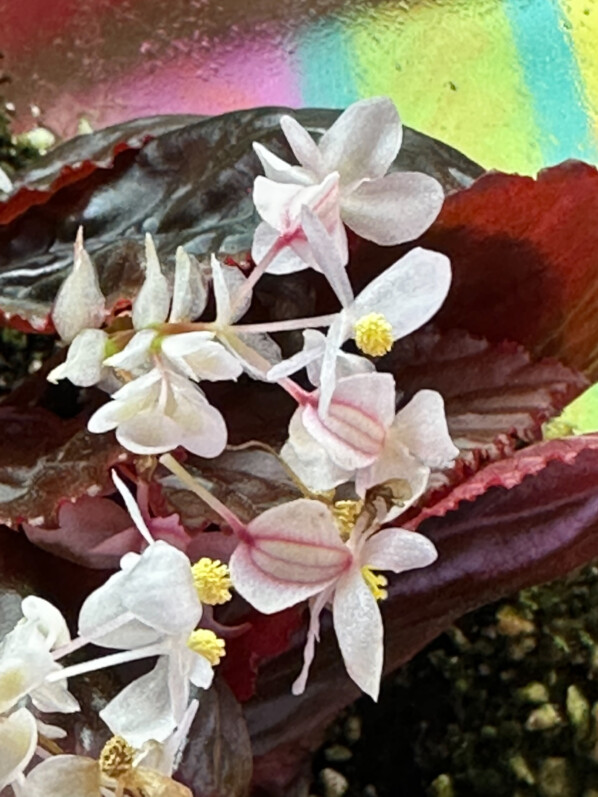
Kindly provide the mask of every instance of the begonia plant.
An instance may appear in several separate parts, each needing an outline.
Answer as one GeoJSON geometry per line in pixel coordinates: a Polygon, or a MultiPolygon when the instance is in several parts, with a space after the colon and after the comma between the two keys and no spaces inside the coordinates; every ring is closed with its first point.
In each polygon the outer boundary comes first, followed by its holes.
{"type": "Polygon", "coordinates": [[[595,324],[587,310],[597,250],[578,220],[598,205],[598,174],[584,165],[566,165],[532,179],[480,174],[476,167],[448,150],[441,156],[408,131],[395,169],[404,131],[389,99],[360,100],[322,128],[289,115],[256,115],[243,153],[230,148],[242,167],[231,169],[221,132],[229,120],[156,121],[153,141],[128,125],[68,145],[31,169],[0,208],[0,311],[5,322],[23,330],[58,334],[56,354],[0,404],[4,441],[0,459],[0,520],[34,542],[13,541],[0,548],[0,575],[7,584],[17,563],[34,581],[13,617],[0,628],[0,785],[19,795],[247,795],[251,777],[249,735],[254,747],[253,785],[271,795],[287,794],[305,751],[297,742],[308,733],[315,744],[326,721],[361,690],[376,700],[383,671],[398,666],[460,614],[516,588],[562,574],[597,555],[595,493],[598,476],[598,431],[575,402],[594,376],[595,324]],[[188,181],[163,166],[183,154],[188,181]],[[29,236],[32,220],[52,234],[29,236]],[[242,714],[223,681],[245,705],[242,714]],[[225,735],[234,745],[222,755],[225,735]]]}

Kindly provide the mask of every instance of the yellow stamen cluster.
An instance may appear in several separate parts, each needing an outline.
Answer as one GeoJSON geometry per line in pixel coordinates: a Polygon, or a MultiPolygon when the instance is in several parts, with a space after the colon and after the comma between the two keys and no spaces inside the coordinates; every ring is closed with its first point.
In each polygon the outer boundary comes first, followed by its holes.
{"type": "Polygon", "coordinates": [[[136,750],[121,736],[114,736],[107,741],[102,750],[99,757],[99,764],[101,772],[109,777],[118,778],[127,772],[132,768],[136,750]]]}
{"type": "Polygon", "coordinates": [[[387,353],[391,350],[394,341],[390,322],[381,313],[371,313],[362,317],[355,323],[354,332],[354,337],[357,347],[364,353],[371,356],[379,357],[387,353]]]}
{"type": "Polygon", "coordinates": [[[206,658],[212,666],[218,665],[221,659],[225,654],[225,642],[212,631],[207,629],[198,629],[191,633],[187,641],[187,645],[190,649],[206,658]]]}
{"type": "Polygon", "coordinates": [[[193,580],[199,598],[202,603],[208,605],[216,605],[225,603],[231,599],[231,582],[229,570],[227,565],[204,556],[196,563],[192,567],[193,580]]]}
{"type": "Polygon", "coordinates": [[[362,511],[364,504],[363,500],[339,500],[334,503],[332,510],[335,522],[339,530],[341,538],[345,541],[349,539],[357,519],[362,511]]]}
{"type": "Polygon", "coordinates": [[[372,569],[368,565],[361,568],[362,575],[365,581],[376,600],[380,601],[386,599],[388,595],[387,590],[384,588],[388,585],[388,581],[385,576],[373,573],[372,569]]]}

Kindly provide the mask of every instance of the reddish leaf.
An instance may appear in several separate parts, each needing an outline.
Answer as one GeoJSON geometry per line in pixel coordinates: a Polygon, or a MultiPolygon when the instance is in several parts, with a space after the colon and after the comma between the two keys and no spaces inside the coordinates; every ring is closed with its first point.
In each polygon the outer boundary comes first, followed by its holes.
{"type": "Polygon", "coordinates": [[[443,328],[461,327],[494,341],[509,339],[522,343],[536,356],[554,356],[594,377],[598,374],[598,316],[594,310],[598,301],[598,226],[594,223],[598,213],[598,171],[592,166],[572,161],[541,172],[537,179],[512,175],[488,174],[479,179],[470,189],[456,193],[448,198],[438,221],[420,243],[447,253],[453,262],[454,281],[448,300],[437,319],[443,328]]]}
{"type": "MultiPolygon", "coordinates": [[[[250,143],[258,139],[280,151],[285,151],[278,123],[282,110],[258,109],[208,119],[183,117],[146,119],[77,139],[48,155],[49,163],[35,168],[25,179],[42,188],[41,203],[31,206],[32,194],[18,195],[7,203],[3,218],[0,211],[0,311],[11,317],[5,320],[23,327],[25,321],[37,330],[49,330],[47,319],[53,297],[72,262],[72,248],[77,226],[84,225],[86,244],[99,269],[101,285],[111,305],[130,297],[140,281],[144,234],[151,230],[162,258],[169,262],[179,244],[198,256],[211,251],[239,252],[248,250],[258,221],[251,202],[251,188],[254,176],[262,171],[250,143]],[[111,164],[109,154],[118,141],[133,141],[138,148],[145,135],[156,137],[140,149],[122,150],[111,164]],[[105,166],[91,170],[84,164],[91,161],[105,166]]],[[[407,131],[397,168],[421,169],[438,177],[447,187],[458,187],[482,170],[450,148],[413,131],[407,131]]],[[[322,131],[334,120],[339,112],[320,110],[294,112],[311,130],[322,131]]]]}
{"type": "Polygon", "coordinates": [[[438,390],[444,398],[450,434],[462,453],[451,473],[437,474],[432,482],[431,498],[438,498],[437,488],[456,484],[490,461],[511,455],[524,444],[541,440],[541,424],[555,415],[587,387],[588,381],[580,374],[551,359],[533,363],[523,348],[513,343],[493,344],[462,331],[453,330],[442,333],[430,325],[397,343],[392,352],[383,362],[383,367],[395,374],[398,388],[404,391],[403,402],[407,401],[418,390],[425,388],[438,390]]]}
{"type": "Polygon", "coordinates": [[[212,688],[201,694],[199,710],[191,730],[191,736],[176,777],[191,788],[195,797],[244,797],[248,795],[252,772],[252,755],[250,739],[244,717],[240,707],[227,687],[220,678],[216,678],[212,688]]]}
{"type": "MultiPolygon", "coordinates": [[[[483,470],[459,487],[460,502],[455,510],[449,501],[442,517],[430,517],[419,524],[418,530],[431,538],[439,549],[439,559],[433,566],[392,578],[389,598],[382,606],[385,625],[386,672],[406,661],[462,614],[527,586],[562,576],[598,556],[598,435],[581,438],[537,444],[483,470]],[[510,489],[500,485],[505,477],[510,489]]],[[[257,696],[245,706],[256,757],[255,779],[268,795],[286,795],[308,749],[317,747],[323,730],[342,707],[358,696],[358,691],[345,674],[328,616],[305,695],[293,698],[289,687],[299,671],[303,633],[288,652],[263,668],[258,679],[257,696]]]]}
{"type": "Polygon", "coordinates": [[[74,500],[84,495],[97,495],[105,491],[112,492],[108,471],[111,466],[126,459],[128,455],[115,441],[112,435],[93,435],[87,432],[80,417],[66,422],[42,409],[19,409],[6,406],[0,408],[0,422],[2,430],[2,446],[0,450],[0,523],[15,527],[22,522],[38,525],[55,523],[57,510],[61,503],[74,500]]]}

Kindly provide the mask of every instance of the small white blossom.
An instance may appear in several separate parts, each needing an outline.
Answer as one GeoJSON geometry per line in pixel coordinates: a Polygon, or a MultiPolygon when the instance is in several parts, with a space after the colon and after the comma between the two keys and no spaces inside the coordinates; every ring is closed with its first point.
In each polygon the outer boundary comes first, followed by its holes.
{"type": "Polygon", "coordinates": [[[68,643],[70,638],[66,623],[59,610],[46,601],[34,596],[28,596],[22,602],[23,619],[6,636],[0,645],[0,714],[8,712],[28,698],[39,711],[70,713],[79,710],[79,704],[67,690],[66,682],[60,675],[62,668],[54,659],[52,651],[68,643]],[[59,675],[55,683],[47,683],[46,678],[51,673],[59,675]]]}
{"type": "Polygon", "coordinates": [[[310,598],[311,617],[304,657],[304,668],[293,688],[295,695],[303,692],[319,631],[319,616],[325,605],[332,603],[334,628],[348,673],[363,691],[377,700],[383,660],[383,635],[382,622],[376,598],[385,597],[380,588],[387,580],[373,574],[372,570],[389,570],[397,573],[430,565],[437,557],[433,544],[420,534],[394,528],[378,531],[378,526],[369,526],[366,518],[360,518],[347,542],[343,542],[331,512],[322,502],[300,499],[266,511],[250,522],[230,561],[230,572],[235,589],[254,607],[265,614],[275,613],[310,598]]]}
{"type": "Polygon", "coordinates": [[[208,458],[218,456],[225,447],[227,439],[227,428],[221,413],[209,403],[202,391],[185,377],[163,367],[156,368],[126,384],[112,395],[112,399],[97,410],[88,422],[88,429],[96,434],[116,429],[117,440],[130,451],[141,454],[154,454],[170,451],[181,445],[193,453],[208,458]]]}
{"type": "Polygon", "coordinates": [[[343,291],[344,307],[330,326],[326,340],[309,338],[302,352],[272,368],[267,377],[275,381],[315,361],[321,362],[321,372],[315,383],[320,387],[320,414],[326,414],[337,379],[346,371],[349,361],[352,368],[366,370],[357,360],[347,361],[341,347],[348,339],[353,339],[364,353],[379,357],[390,350],[394,342],[419,328],[435,314],[444,302],[450,286],[451,274],[449,259],[439,253],[416,248],[392,265],[365,287],[357,297],[353,298],[350,286],[343,291]],[[346,366],[338,372],[337,361],[342,353],[346,366]]]}
{"type": "Polygon", "coordinates": [[[283,184],[259,175],[255,180],[253,198],[257,210],[263,220],[256,230],[252,246],[252,257],[256,263],[271,258],[266,272],[281,275],[309,268],[321,270],[312,248],[312,243],[303,222],[304,207],[309,208],[319,219],[333,243],[343,264],[347,264],[348,256],[347,235],[340,217],[339,204],[339,174],[332,173],[313,186],[303,187],[291,184],[283,184]]]}
{"type": "Polygon", "coordinates": [[[128,684],[99,714],[114,733],[123,736],[136,747],[151,739],[163,742],[182,721],[189,704],[189,683],[207,689],[212,682],[214,658],[200,645],[193,645],[198,635],[212,633],[194,630],[202,617],[202,607],[195,587],[190,561],[184,553],[163,541],[153,542],[134,499],[122,482],[115,476],[115,483],[125,499],[133,520],[150,544],[142,554],[128,553],[121,559],[121,569],[86,599],[79,614],[79,633],[84,639],[102,647],[117,648],[125,652],[107,658],[114,663],[154,655],[159,656],[155,667],[148,673],[128,684]]]}
{"type": "Polygon", "coordinates": [[[317,392],[313,394],[313,402],[307,402],[296,410],[289,425],[289,437],[282,449],[281,456],[308,488],[315,491],[331,489],[345,482],[354,481],[357,492],[361,497],[371,487],[393,479],[404,479],[410,486],[412,504],[425,489],[431,467],[447,467],[459,453],[449,437],[442,398],[436,391],[420,390],[405,407],[395,414],[395,396],[394,379],[390,374],[365,373],[339,379],[333,394],[328,414],[323,419],[317,408],[317,392]]]}
{"type": "Polygon", "coordinates": [[[392,245],[415,239],[429,227],[439,213],[443,200],[442,186],[433,178],[418,172],[387,172],[397,155],[402,141],[402,128],[397,111],[391,100],[385,97],[378,97],[358,101],[345,110],[316,144],[307,131],[291,116],[281,117],[281,127],[300,166],[291,166],[258,143],[253,146],[263,166],[267,178],[278,183],[307,187],[322,183],[332,174],[337,174],[339,181],[338,200],[340,215],[345,224],[362,237],[382,245],[392,245]]]}
{"type": "Polygon", "coordinates": [[[55,300],[51,314],[54,325],[62,340],[68,343],[72,342],[78,334],[87,329],[98,329],[103,323],[106,313],[105,300],[100,288],[97,272],[83,244],[83,231],[81,226],[78,231],[74,249],[74,265],[72,270],[60,287],[55,300]]]}

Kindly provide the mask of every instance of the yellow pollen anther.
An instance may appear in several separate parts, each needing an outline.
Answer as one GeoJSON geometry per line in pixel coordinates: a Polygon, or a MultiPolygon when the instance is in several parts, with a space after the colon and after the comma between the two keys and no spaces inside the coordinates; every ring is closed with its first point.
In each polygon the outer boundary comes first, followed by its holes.
{"type": "Polygon", "coordinates": [[[109,777],[116,778],[121,776],[132,769],[135,754],[135,750],[122,736],[114,736],[107,741],[102,750],[99,757],[99,765],[102,772],[109,777]]]}
{"type": "Polygon", "coordinates": [[[363,577],[376,600],[380,601],[386,599],[388,595],[387,590],[383,588],[387,587],[388,581],[386,577],[382,575],[374,574],[369,566],[363,566],[361,570],[363,577]]]}
{"type": "Polygon", "coordinates": [[[206,658],[212,666],[218,665],[221,659],[225,654],[225,643],[223,639],[217,637],[213,631],[206,629],[199,629],[191,633],[187,641],[187,645],[190,649],[206,658]]]}
{"type": "Polygon", "coordinates": [[[231,582],[228,566],[219,561],[204,557],[192,566],[192,573],[195,587],[199,598],[202,603],[208,605],[216,605],[225,603],[230,600],[232,596],[230,592],[231,582]]]}
{"type": "Polygon", "coordinates": [[[354,337],[357,347],[364,353],[371,356],[379,357],[387,353],[391,350],[394,341],[392,331],[392,326],[385,316],[379,313],[371,313],[362,317],[355,323],[354,332],[354,337]]]}
{"type": "Polygon", "coordinates": [[[339,530],[341,538],[345,541],[349,539],[357,519],[362,511],[364,504],[363,500],[339,500],[334,503],[332,510],[336,524],[339,530]]]}

